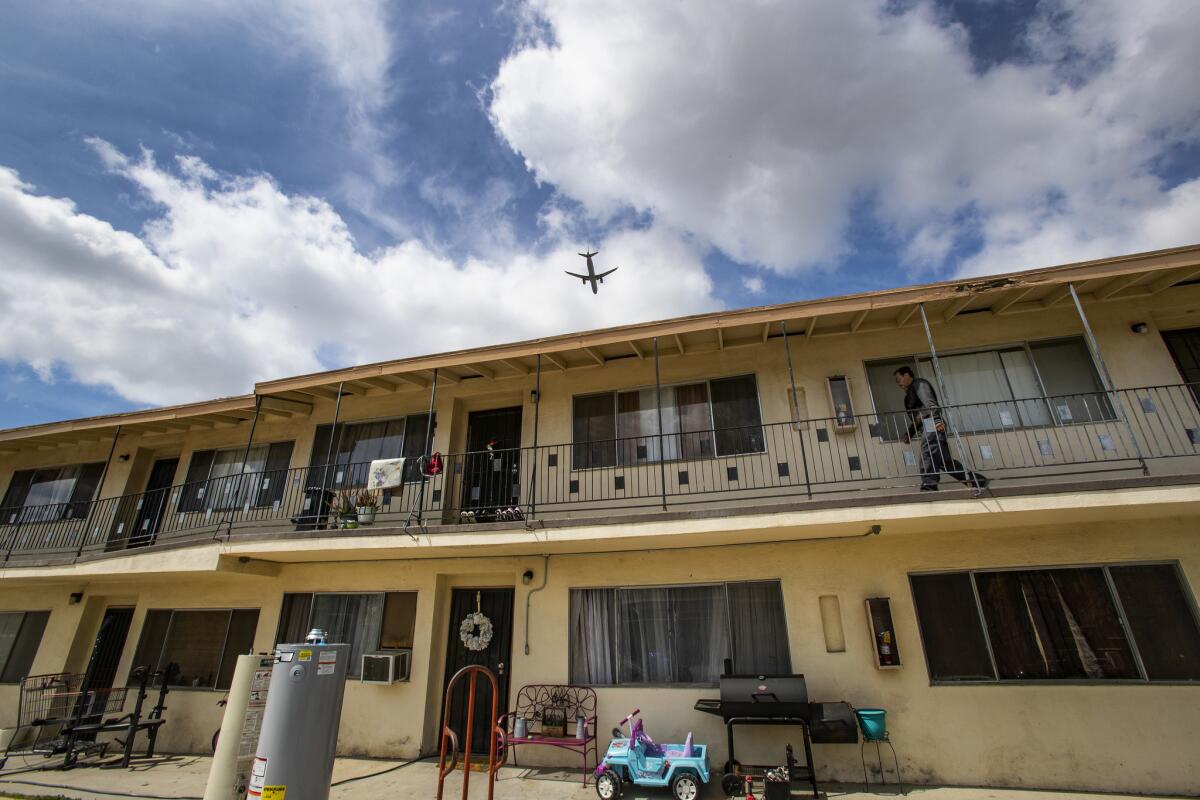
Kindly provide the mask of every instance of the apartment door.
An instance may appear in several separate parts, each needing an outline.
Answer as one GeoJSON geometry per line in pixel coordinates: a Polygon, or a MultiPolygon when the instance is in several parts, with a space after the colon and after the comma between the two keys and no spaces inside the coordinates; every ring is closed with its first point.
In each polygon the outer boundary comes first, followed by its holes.
{"type": "MultiPolygon", "coordinates": [[[[509,666],[511,655],[514,591],[510,588],[495,589],[453,589],[451,601],[449,633],[442,700],[444,710],[445,688],[455,673],[464,666],[476,664],[486,667],[496,676],[499,689],[497,715],[506,712],[509,684],[509,666]],[[461,634],[461,627],[466,618],[477,611],[487,617],[492,626],[492,637],[483,649],[475,650],[467,646],[461,634]]],[[[489,721],[492,698],[490,684],[485,680],[477,680],[474,722],[472,729],[472,753],[487,755],[488,737],[494,718],[489,721]]],[[[468,678],[455,687],[448,723],[442,719],[458,736],[460,748],[465,748],[468,678]]]]}
{"type": "Polygon", "coordinates": [[[178,465],[178,458],[155,460],[147,485],[140,502],[133,529],[130,533],[128,547],[136,547],[152,544],[160,528],[169,498],[171,488],[178,465]]]}
{"type": "Polygon", "coordinates": [[[468,416],[467,454],[464,458],[462,509],[475,512],[476,516],[486,522],[497,510],[520,505],[519,469],[522,408],[508,408],[473,412],[468,416]]]}
{"type": "Polygon", "coordinates": [[[1200,402],[1200,328],[1194,328],[1174,331],[1167,331],[1162,333],[1163,338],[1174,359],[1183,381],[1190,385],[1194,397],[1200,402]]]}
{"type": "Polygon", "coordinates": [[[117,669],[125,644],[133,613],[133,608],[107,608],[97,632],[85,675],[85,683],[90,694],[88,701],[91,707],[84,712],[85,720],[98,720],[104,713],[109,694],[106,690],[112,688],[115,681],[117,669]]]}

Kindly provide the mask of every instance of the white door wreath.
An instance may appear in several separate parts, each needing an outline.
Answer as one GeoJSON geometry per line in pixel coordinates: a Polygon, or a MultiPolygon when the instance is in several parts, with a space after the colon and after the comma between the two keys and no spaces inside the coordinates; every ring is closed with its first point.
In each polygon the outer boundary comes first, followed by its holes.
{"type": "Polygon", "coordinates": [[[493,636],[493,626],[489,618],[480,612],[476,611],[467,615],[462,621],[459,628],[460,639],[467,648],[472,651],[483,651],[488,647],[493,636]]]}

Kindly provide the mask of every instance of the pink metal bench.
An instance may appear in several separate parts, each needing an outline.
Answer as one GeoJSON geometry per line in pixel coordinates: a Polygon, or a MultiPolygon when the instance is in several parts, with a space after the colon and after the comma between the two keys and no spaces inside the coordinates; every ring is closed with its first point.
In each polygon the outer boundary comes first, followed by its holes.
{"type": "Polygon", "coordinates": [[[596,732],[597,694],[589,687],[570,685],[525,685],[518,691],[515,708],[498,719],[498,726],[505,732],[505,741],[513,763],[517,766],[516,751],[517,746],[536,745],[553,747],[580,753],[583,761],[583,784],[587,785],[588,771],[588,751],[593,755],[593,767],[598,763],[598,746],[596,732]],[[544,733],[544,721],[547,709],[553,712],[561,711],[567,728],[563,736],[544,733]],[[525,719],[525,736],[517,737],[517,719],[525,719]],[[582,733],[576,728],[579,716],[585,719],[585,729],[582,733]]]}

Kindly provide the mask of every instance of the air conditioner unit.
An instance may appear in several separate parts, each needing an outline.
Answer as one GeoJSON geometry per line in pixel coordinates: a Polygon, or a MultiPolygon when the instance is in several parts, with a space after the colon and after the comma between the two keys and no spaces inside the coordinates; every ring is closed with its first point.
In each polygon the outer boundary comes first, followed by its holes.
{"type": "Polygon", "coordinates": [[[401,650],[367,653],[362,654],[361,671],[361,682],[365,684],[378,684],[387,685],[397,682],[409,680],[411,665],[411,650],[406,649],[401,650]]]}

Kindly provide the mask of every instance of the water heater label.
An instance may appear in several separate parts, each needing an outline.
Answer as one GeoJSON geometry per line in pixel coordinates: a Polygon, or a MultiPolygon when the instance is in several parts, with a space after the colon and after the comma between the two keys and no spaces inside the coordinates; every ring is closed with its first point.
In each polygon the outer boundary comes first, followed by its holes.
{"type": "Polygon", "coordinates": [[[304,649],[298,651],[297,657],[299,661],[303,662],[307,662],[312,660],[313,650],[302,650],[304,649]]]}
{"type": "Polygon", "coordinates": [[[318,665],[317,672],[318,676],[332,675],[335,674],[336,668],[336,664],[332,663],[319,663],[318,665]]]}
{"type": "Polygon", "coordinates": [[[336,663],[337,657],[337,650],[323,650],[318,657],[318,662],[321,664],[332,663],[336,663]]]}
{"type": "Polygon", "coordinates": [[[265,781],[265,773],[268,759],[260,757],[256,757],[251,768],[251,777],[247,795],[247,800],[260,800],[263,796],[263,788],[265,781]]]}
{"type": "Polygon", "coordinates": [[[265,786],[262,793],[262,800],[285,800],[286,787],[281,785],[282,786],[265,786]]]}

